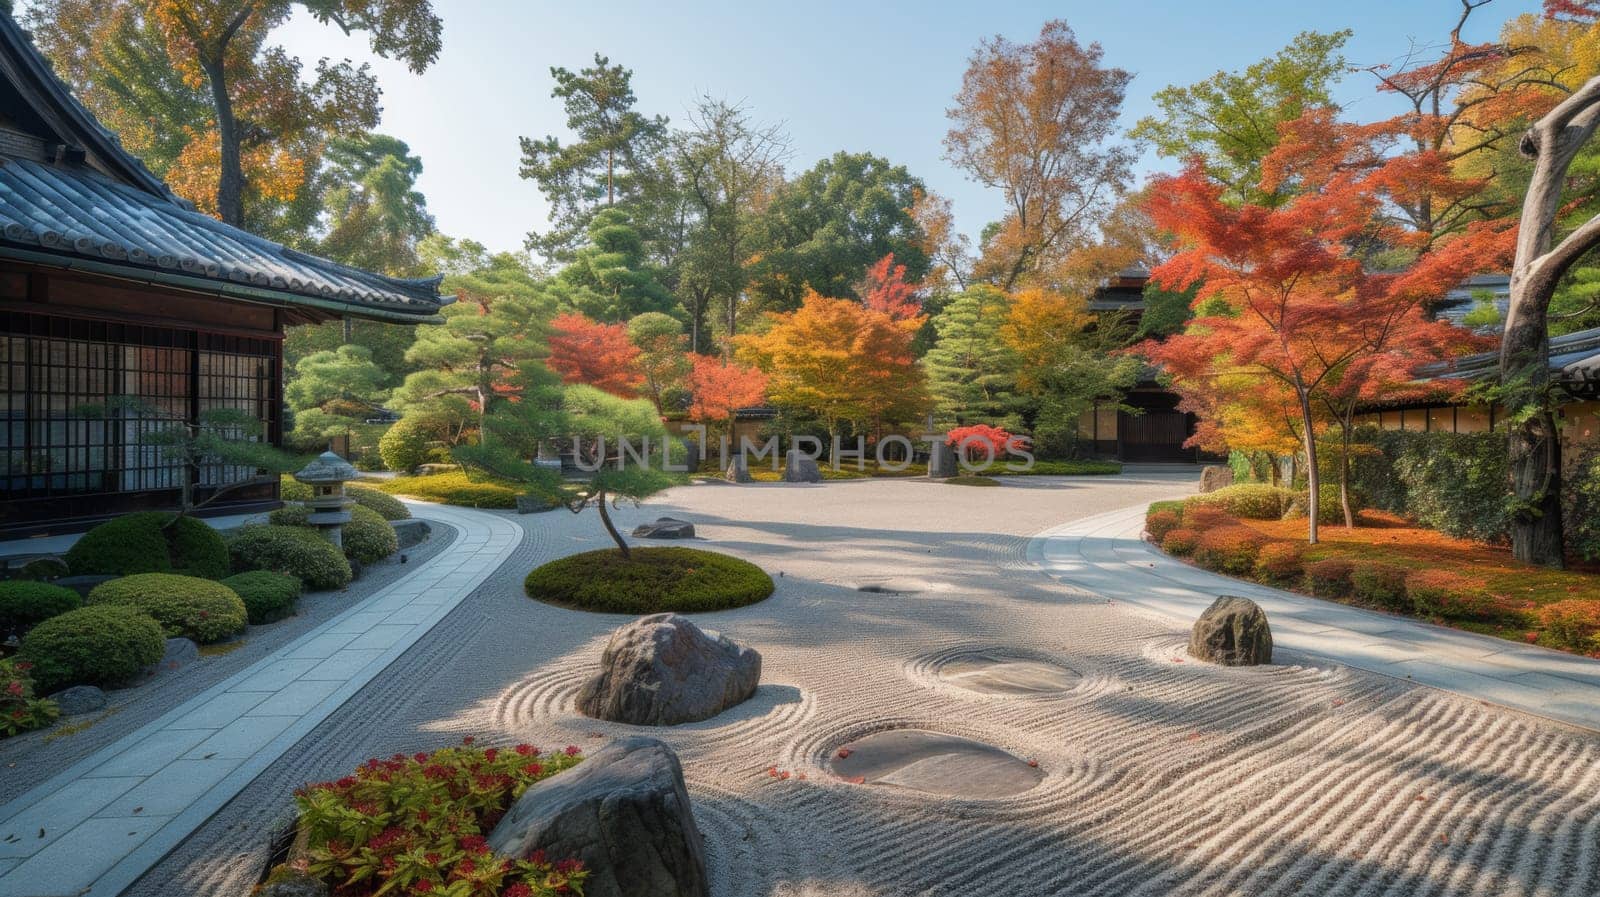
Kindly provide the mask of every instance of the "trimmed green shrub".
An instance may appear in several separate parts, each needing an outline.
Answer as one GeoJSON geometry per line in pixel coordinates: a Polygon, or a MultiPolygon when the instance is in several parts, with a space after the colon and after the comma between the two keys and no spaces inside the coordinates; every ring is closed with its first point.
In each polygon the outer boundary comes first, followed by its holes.
{"type": "Polygon", "coordinates": [[[1263,534],[1247,526],[1235,525],[1219,527],[1202,532],[1196,541],[1193,556],[1196,563],[1207,569],[1231,575],[1247,575],[1254,571],[1260,549],[1269,539],[1263,534]]]}
{"type": "Polygon", "coordinates": [[[1428,569],[1411,572],[1405,580],[1406,590],[1417,612],[1446,619],[1467,620],[1488,620],[1499,616],[1502,610],[1495,599],[1487,590],[1470,578],[1448,570],[1428,569]]]}
{"type": "Polygon", "coordinates": [[[1185,507],[1185,500],[1164,500],[1160,501],[1152,502],[1147,509],[1147,514],[1159,511],[1170,511],[1176,514],[1181,518],[1185,507]]]}
{"type": "Polygon", "coordinates": [[[1261,547],[1257,555],[1255,571],[1257,577],[1269,583],[1288,583],[1298,581],[1304,574],[1303,558],[1305,547],[1302,543],[1287,541],[1267,542],[1261,547]]]}
{"type": "Polygon", "coordinates": [[[314,530],[306,527],[270,525],[246,525],[230,538],[229,547],[235,569],[239,571],[266,570],[299,577],[307,588],[318,591],[340,589],[349,584],[353,574],[349,564],[339,550],[314,530]]]}
{"type": "Polygon", "coordinates": [[[1351,595],[1356,599],[1398,611],[1412,611],[1412,604],[1407,592],[1406,583],[1408,572],[1405,568],[1376,561],[1360,561],[1353,563],[1350,574],[1351,595]]]}
{"type": "Polygon", "coordinates": [[[123,516],[99,525],[85,533],[68,551],[66,558],[73,574],[102,574],[125,575],[154,572],[183,574],[218,579],[228,574],[228,551],[222,535],[199,519],[163,512],[141,512],[123,516]]]}
{"type": "Polygon", "coordinates": [[[125,683],[162,658],[165,652],[166,638],[159,623],[136,608],[117,605],[95,605],[73,610],[39,623],[22,640],[17,659],[30,663],[38,690],[48,693],[76,684],[110,686],[125,683]]]}
{"type": "MultiPolygon", "coordinates": [[[[1338,483],[1324,483],[1319,486],[1319,523],[1323,525],[1342,525],[1345,521],[1338,483]]],[[[1308,513],[1309,490],[1303,490],[1294,493],[1283,515],[1283,519],[1304,519],[1308,513]]],[[[1351,512],[1357,516],[1365,507],[1358,492],[1353,487],[1350,491],[1351,512]]]]}
{"type": "Polygon", "coordinates": [[[20,569],[21,576],[26,579],[45,581],[56,579],[70,575],[71,570],[63,558],[52,556],[35,558],[25,563],[20,569]]]}
{"type": "Polygon", "coordinates": [[[1352,587],[1351,579],[1354,565],[1350,560],[1342,558],[1329,558],[1305,564],[1306,584],[1311,593],[1316,596],[1326,598],[1342,598],[1350,595],[1352,587]]]}
{"type": "Polygon", "coordinates": [[[80,607],[83,602],[77,592],[67,588],[46,583],[27,581],[0,581],[0,634],[15,628],[27,628],[47,619],[80,607]]]}
{"type": "Polygon", "coordinates": [[[134,607],[148,614],[162,626],[169,637],[185,637],[201,644],[209,644],[237,634],[245,629],[247,617],[246,608],[240,597],[227,586],[218,582],[174,574],[149,573],[132,575],[100,584],[88,593],[88,605],[108,604],[134,607]]]}
{"type": "Polygon", "coordinates": [[[358,505],[372,510],[388,521],[409,519],[412,515],[401,501],[381,491],[363,486],[346,485],[346,493],[358,505]]]}
{"type": "Polygon", "coordinates": [[[586,552],[554,560],[534,569],[525,579],[525,592],[533,599],[587,610],[616,613],[647,614],[669,611],[688,612],[717,610],[748,605],[768,598],[775,588],[771,577],[752,563],[723,554],[696,549],[664,548],[634,548],[627,559],[615,548],[586,552]]]}
{"type": "Polygon", "coordinates": [[[429,459],[429,439],[425,429],[414,420],[403,418],[390,426],[379,439],[378,451],[385,465],[389,470],[404,474],[409,472],[429,459]]]}
{"type": "Polygon", "coordinates": [[[1161,544],[1163,551],[1176,556],[1187,556],[1194,551],[1199,535],[1195,530],[1180,527],[1167,532],[1163,538],[1161,544]]]}
{"type": "Polygon", "coordinates": [[[1240,483],[1188,499],[1191,504],[1203,506],[1219,506],[1235,518],[1265,520],[1278,520],[1283,516],[1295,494],[1290,490],[1266,484],[1250,483],[1240,483]]]}
{"type": "Polygon", "coordinates": [[[309,502],[314,495],[314,491],[310,485],[299,482],[289,475],[283,475],[280,479],[280,498],[286,502],[309,502]]]}
{"type": "Polygon", "coordinates": [[[1160,544],[1166,535],[1173,530],[1181,527],[1181,519],[1178,513],[1168,510],[1151,511],[1147,514],[1145,527],[1154,542],[1160,544]]]}
{"type": "Polygon", "coordinates": [[[254,570],[237,574],[221,580],[221,584],[233,590],[245,604],[249,624],[260,625],[277,621],[292,615],[302,590],[302,584],[298,577],[266,570],[254,570]]]}
{"type": "Polygon", "coordinates": [[[372,564],[398,551],[398,537],[392,525],[375,511],[360,505],[350,507],[351,519],[343,528],[342,541],[345,556],[363,564],[372,564]]]}
{"type": "Polygon", "coordinates": [[[312,527],[309,522],[310,508],[306,505],[292,502],[272,511],[268,516],[269,525],[284,526],[312,527]]]}
{"type": "Polygon", "coordinates": [[[48,725],[59,716],[59,709],[53,701],[37,697],[32,672],[32,665],[26,662],[8,658],[0,658],[0,737],[9,737],[48,725]]]}

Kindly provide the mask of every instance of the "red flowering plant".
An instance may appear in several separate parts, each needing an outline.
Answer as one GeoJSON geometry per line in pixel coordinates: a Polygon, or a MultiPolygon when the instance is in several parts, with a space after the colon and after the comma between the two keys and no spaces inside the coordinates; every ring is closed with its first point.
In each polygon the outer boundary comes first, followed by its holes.
{"type": "Polygon", "coordinates": [[[576,746],[548,755],[525,743],[508,750],[475,747],[469,737],[462,745],[414,755],[369,760],[348,777],[298,788],[295,796],[306,848],[298,862],[303,872],[329,881],[340,895],[438,895],[442,897],[544,897],[581,894],[587,873],[576,859],[549,860],[540,852],[523,859],[502,858],[489,850],[485,836],[529,786],[577,764],[582,758],[576,746]]]}
{"type": "Polygon", "coordinates": [[[0,659],[0,737],[9,737],[51,724],[58,716],[58,707],[53,701],[35,697],[33,681],[30,675],[31,664],[13,659],[0,659]]]}

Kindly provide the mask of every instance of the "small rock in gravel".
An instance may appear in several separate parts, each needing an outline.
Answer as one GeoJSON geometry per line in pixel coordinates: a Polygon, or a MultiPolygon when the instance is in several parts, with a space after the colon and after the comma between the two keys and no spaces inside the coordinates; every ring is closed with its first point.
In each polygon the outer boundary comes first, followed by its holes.
{"type": "Polygon", "coordinates": [[[48,696],[49,700],[55,702],[62,716],[70,716],[95,712],[104,709],[107,705],[107,697],[100,688],[86,685],[79,685],[62,690],[48,696]]]}
{"type": "Polygon", "coordinates": [[[655,739],[635,737],[612,742],[569,770],[533,785],[518,799],[489,835],[489,847],[501,856],[525,858],[539,849],[552,860],[577,857],[590,872],[583,891],[587,897],[703,897],[709,893],[703,842],[694,821],[679,760],[667,745],[655,739]]]}
{"type": "Polygon", "coordinates": [[[740,456],[730,463],[725,473],[725,480],[736,483],[749,483],[753,481],[744,458],[740,456]]]}
{"type": "Polygon", "coordinates": [[[578,709],[591,717],[639,725],[671,725],[708,719],[747,699],[759,685],[761,662],[759,653],[719,635],[706,633],[684,616],[668,613],[645,616],[615,631],[603,652],[600,672],[584,684],[577,697],[578,709]]]}
{"type": "Polygon", "coordinates": [[[816,460],[804,452],[797,449],[791,449],[788,453],[782,481],[789,483],[822,483],[822,475],[816,460]]]}
{"type": "Polygon", "coordinates": [[[942,441],[936,441],[931,444],[928,466],[928,477],[933,478],[950,478],[959,474],[959,463],[954,448],[942,441]]]}
{"type": "Polygon", "coordinates": [[[1201,660],[1228,666],[1271,664],[1273,647],[1271,631],[1265,612],[1254,602],[1247,598],[1223,595],[1205,610],[1194,625],[1187,653],[1201,660]]]}
{"type": "Polygon", "coordinates": [[[293,871],[285,867],[280,867],[255,893],[256,897],[328,897],[330,890],[327,884],[320,879],[307,874],[293,871]]]}
{"type": "Polygon", "coordinates": [[[632,535],[641,538],[664,539],[694,539],[696,535],[693,523],[669,517],[662,517],[651,523],[641,524],[633,530],[632,535]]]}
{"type": "Polygon", "coordinates": [[[185,638],[168,638],[166,642],[166,647],[164,655],[157,665],[158,670],[169,670],[176,669],[198,660],[200,656],[198,645],[192,640],[185,638]]]}

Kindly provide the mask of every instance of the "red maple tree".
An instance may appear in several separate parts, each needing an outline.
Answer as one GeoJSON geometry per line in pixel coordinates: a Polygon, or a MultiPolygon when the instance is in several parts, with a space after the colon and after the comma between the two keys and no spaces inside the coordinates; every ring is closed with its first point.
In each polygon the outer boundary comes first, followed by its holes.
{"type": "Polygon", "coordinates": [[[866,308],[885,313],[898,321],[922,315],[922,304],[918,296],[919,284],[907,282],[905,278],[907,269],[905,265],[895,265],[893,253],[889,253],[869,268],[862,283],[857,287],[866,308]]]}
{"type": "Polygon", "coordinates": [[[564,313],[553,318],[550,323],[548,367],[568,383],[584,383],[623,398],[635,398],[646,379],[638,368],[640,349],[631,342],[625,324],[603,324],[578,313],[564,313]]]}

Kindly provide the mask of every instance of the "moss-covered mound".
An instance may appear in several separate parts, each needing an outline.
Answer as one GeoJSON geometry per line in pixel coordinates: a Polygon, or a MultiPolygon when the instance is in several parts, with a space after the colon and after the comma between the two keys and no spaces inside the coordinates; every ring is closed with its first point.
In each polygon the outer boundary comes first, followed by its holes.
{"type": "Polygon", "coordinates": [[[961,475],[942,480],[947,484],[967,486],[991,487],[1003,485],[999,481],[991,477],[982,475],[961,475]]]}
{"type": "Polygon", "coordinates": [[[318,591],[340,589],[348,585],[353,576],[350,565],[338,549],[313,529],[297,526],[265,525],[247,525],[236,532],[229,541],[234,567],[237,571],[266,570],[298,577],[307,588],[318,591]]]}
{"type": "Polygon", "coordinates": [[[398,537],[392,525],[377,512],[358,504],[350,507],[351,519],[343,528],[342,542],[345,555],[362,564],[371,564],[384,559],[398,550],[398,537]]]}
{"type": "Polygon", "coordinates": [[[122,516],[95,527],[83,535],[68,551],[66,560],[73,573],[127,575],[142,573],[180,573],[211,579],[220,579],[229,573],[228,548],[221,534],[203,521],[187,516],[180,517],[164,512],[142,512],[122,516]]]}
{"type": "Polygon", "coordinates": [[[166,640],[160,624],[137,608],[112,605],[97,605],[80,608],[41,622],[22,641],[17,658],[33,665],[32,673],[38,692],[46,694],[71,685],[84,684],[101,686],[116,685],[130,680],[144,668],[158,662],[165,652],[166,640]]]}
{"type": "Polygon", "coordinates": [[[134,607],[148,614],[162,626],[168,636],[189,638],[200,644],[209,644],[237,634],[244,630],[247,618],[246,607],[240,598],[231,588],[218,582],[174,574],[148,573],[125,577],[100,584],[90,591],[87,601],[89,605],[107,604],[134,607]]]}
{"type": "Polygon", "coordinates": [[[83,603],[78,593],[68,588],[46,583],[20,580],[0,582],[0,636],[14,628],[26,629],[42,621],[78,608],[83,603]]]}
{"type": "Polygon", "coordinates": [[[709,611],[748,605],[768,598],[775,588],[771,577],[757,566],[734,557],[698,549],[665,547],[661,548],[633,548],[627,558],[614,549],[586,552],[552,561],[533,570],[525,579],[525,591],[531,598],[573,608],[610,613],[647,614],[672,611],[683,612],[709,611]]]}

